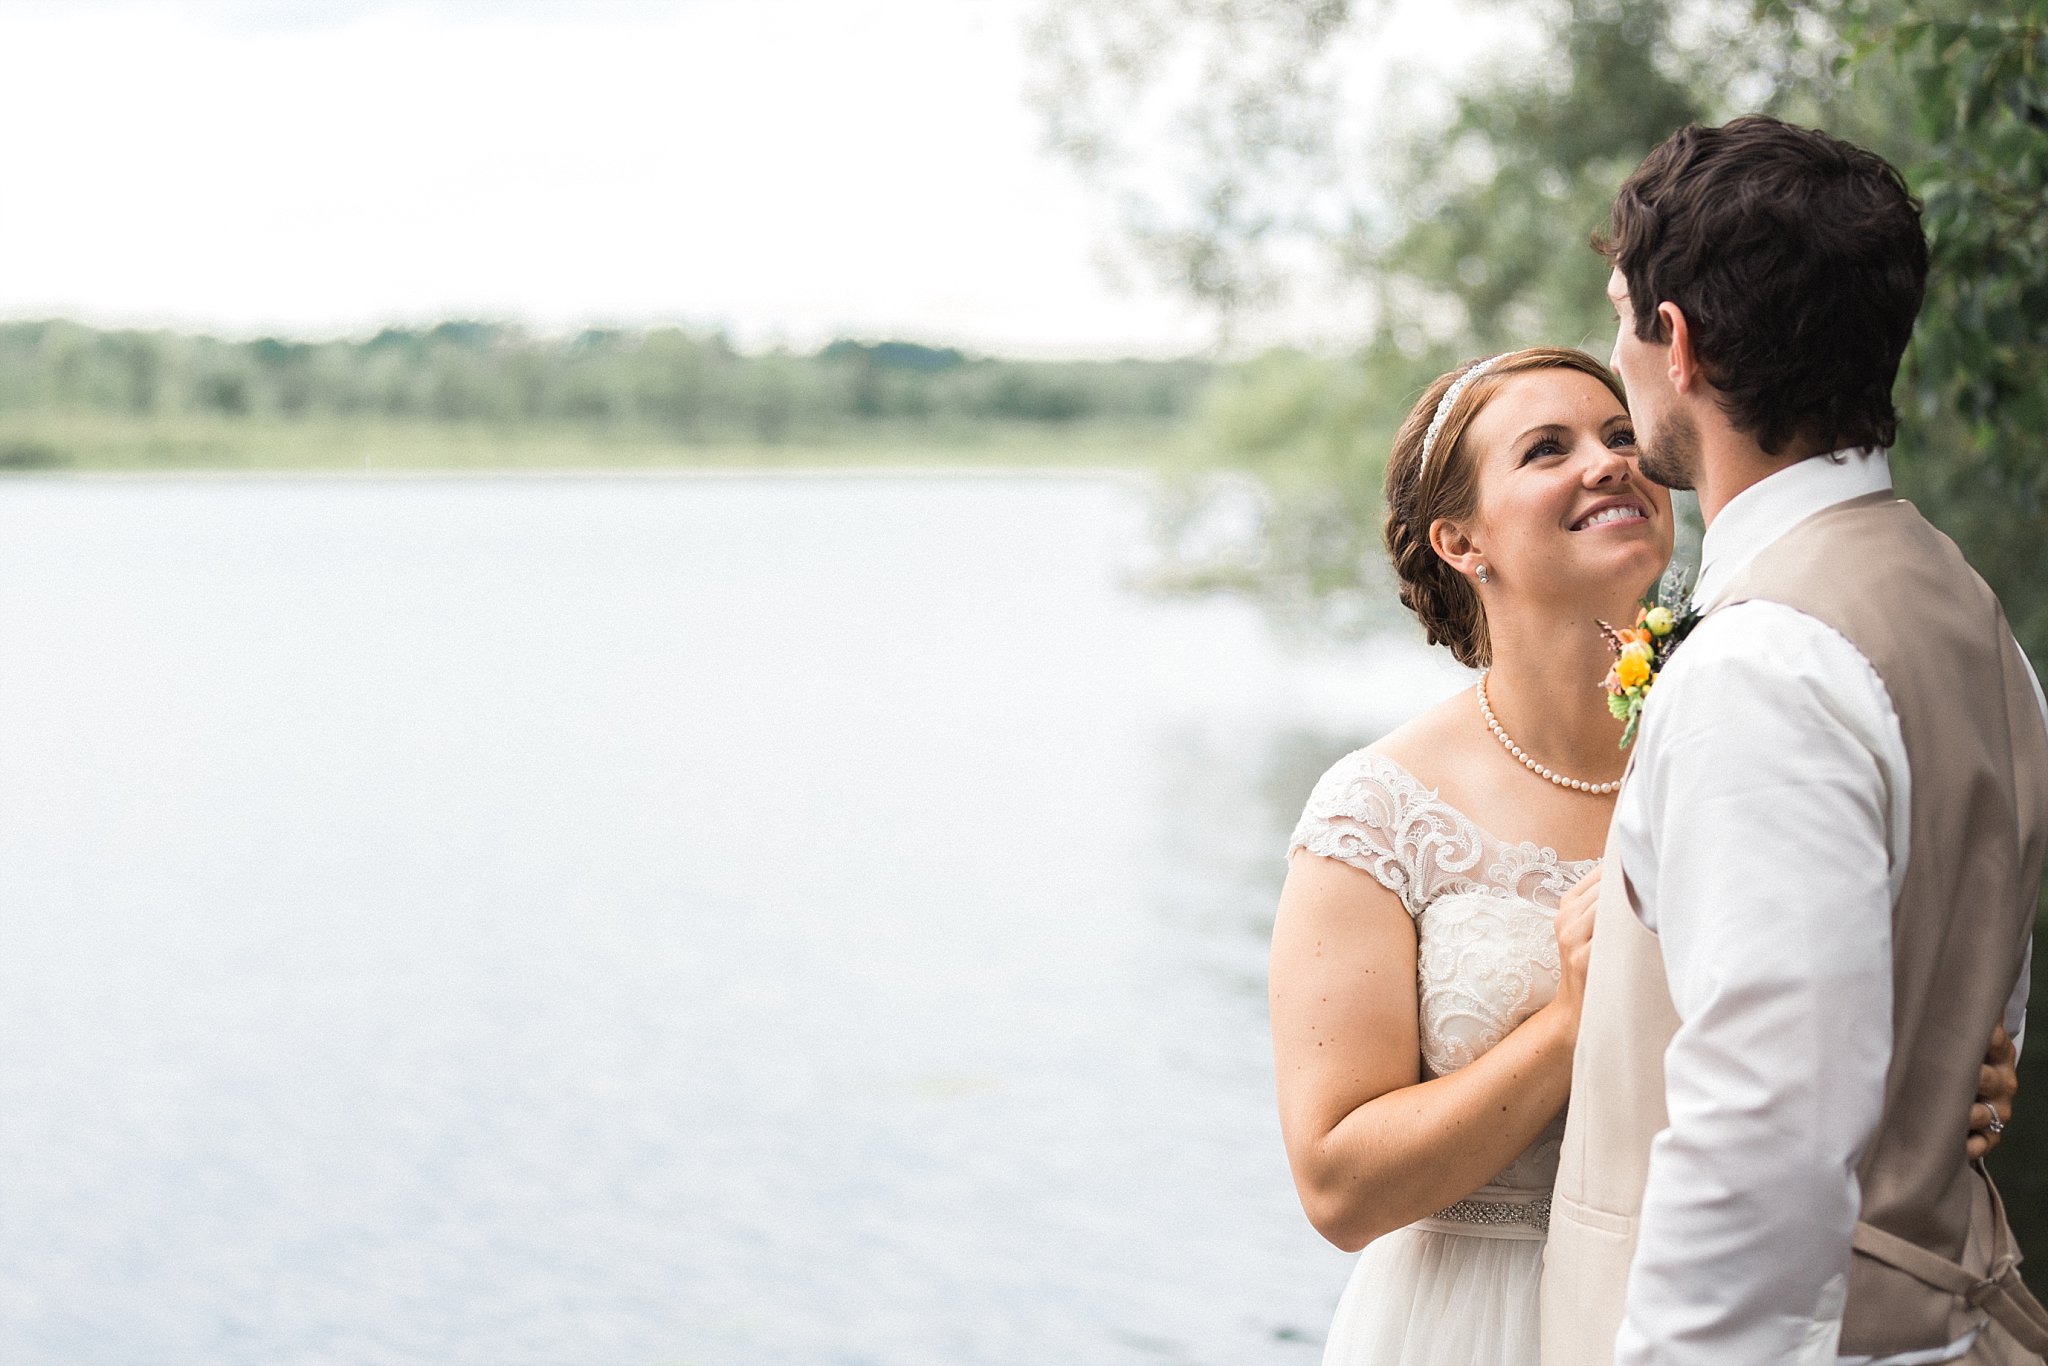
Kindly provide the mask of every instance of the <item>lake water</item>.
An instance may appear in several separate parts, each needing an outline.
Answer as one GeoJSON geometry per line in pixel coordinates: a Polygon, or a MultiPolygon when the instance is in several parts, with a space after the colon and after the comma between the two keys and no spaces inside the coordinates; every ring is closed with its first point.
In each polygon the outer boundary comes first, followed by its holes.
{"type": "Polygon", "coordinates": [[[1144,490],[1114,478],[786,477],[454,480],[9,480],[0,484],[0,1360],[15,1366],[278,1363],[1286,1363],[1310,1366],[1348,1266],[1300,1217],[1274,1123],[1263,989],[1265,944],[1287,831],[1319,770],[1462,677],[1404,637],[1344,652],[1288,644],[1242,604],[1151,599],[1128,585],[1148,543],[1144,490]]]}

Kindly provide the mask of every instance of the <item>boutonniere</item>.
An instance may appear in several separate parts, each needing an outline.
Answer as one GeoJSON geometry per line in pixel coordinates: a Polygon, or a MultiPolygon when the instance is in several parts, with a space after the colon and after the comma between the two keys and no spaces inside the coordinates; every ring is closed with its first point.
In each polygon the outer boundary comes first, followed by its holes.
{"type": "Polygon", "coordinates": [[[1610,713],[1627,723],[1619,747],[1628,749],[1636,735],[1643,705],[1672,653],[1697,624],[1701,614],[1690,604],[1688,588],[1668,576],[1651,595],[1641,601],[1633,626],[1617,629],[1603,620],[1596,623],[1617,657],[1601,686],[1607,693],[1610,713]]]}

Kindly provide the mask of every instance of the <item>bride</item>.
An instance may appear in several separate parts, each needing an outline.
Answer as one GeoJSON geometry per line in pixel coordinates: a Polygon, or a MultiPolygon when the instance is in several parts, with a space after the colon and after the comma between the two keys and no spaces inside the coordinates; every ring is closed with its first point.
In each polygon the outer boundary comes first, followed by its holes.
{"type": "MultiPolygon", "coordinates": [[[[1536,1366],[1539,1270],[1580,1010],[1601,852],[1626,756],[1599,682],[1614,660],[1594,621],[1627,625],[1671,558],[1674,520],[1667,491],[1640,474],[1623,393],[1608,369],[1580,351],[1531,347],[1445,374],[1426,391],[1395,439],[1386,477],[1386,538],[1404,603],[1462,663],[1483,668],[1478,682],[1332,767],[1317,784],[1294,835],[1273,936],[1270,1000],[1282,1132],[1303,1209],[1320,1233],[1358,1258],[1327,1341],[1325,1366],[1536,1366]]],[[[1994,1034],[1968,1141],[1973,1155],[1991,1147],[2016,1089],[2011,1046],[1994,1034]]]]}

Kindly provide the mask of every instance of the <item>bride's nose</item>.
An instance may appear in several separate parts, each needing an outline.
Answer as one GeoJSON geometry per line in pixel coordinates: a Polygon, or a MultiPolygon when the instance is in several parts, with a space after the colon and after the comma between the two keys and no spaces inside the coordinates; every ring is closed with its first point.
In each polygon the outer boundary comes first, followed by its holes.
{"type": "Polygon", "coordinates": [[[1595,487],[1627,480],[1632,469],[1625,453],[1602,441],[1594,443],[1594,453],[1587,463],[1585,478],[1588,486],[1595,487]]]}

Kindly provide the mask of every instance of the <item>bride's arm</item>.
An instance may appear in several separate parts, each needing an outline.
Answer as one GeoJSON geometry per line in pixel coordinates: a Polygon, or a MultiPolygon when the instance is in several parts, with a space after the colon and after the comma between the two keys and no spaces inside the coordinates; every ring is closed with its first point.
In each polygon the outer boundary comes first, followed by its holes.
{"type": "Polygon", "coordinates": [[[1499,1173],[1536,1138],[1567,1101],[1583,977],[1585,931],[1590,933],[1590,896],[1574,897],[1559,921],[1567,959],[1558,997],[1467,1066],[1443,1078],[1422,1080],[1419,1039],[1416,930],[1400,900],[1365,871],[1299,850],[1292,859],[1276,917],[1269,984],[1281,1126],[1297,1190],[1308,1218],[1327,1240],[1347,1251],[1454,1203],[1499,1173]]]}

